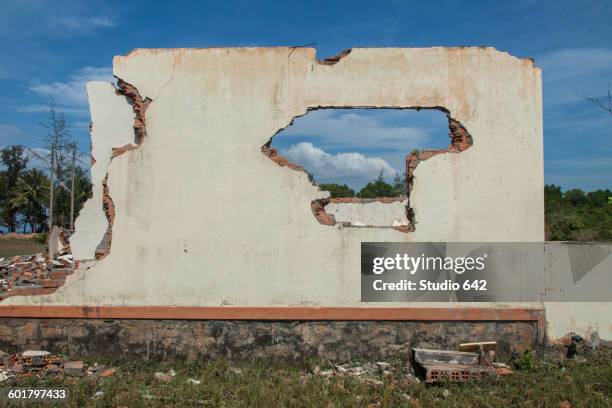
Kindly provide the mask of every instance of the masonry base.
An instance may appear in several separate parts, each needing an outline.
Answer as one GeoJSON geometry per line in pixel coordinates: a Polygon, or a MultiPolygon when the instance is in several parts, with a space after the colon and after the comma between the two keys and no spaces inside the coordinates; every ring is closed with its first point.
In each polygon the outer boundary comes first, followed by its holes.
{"type": "Polygon", "coordinates": [[[344,361],[358,358],[383,359],[408,356],[412,347],[457,349],[458,343],[497,340],[499,355],[506,356],[535,347],[538,342],[538,322],[497,321],[286,321],[192,320],[119,319],[115,320],[93,319],[15,318],[0,318],[0,349],[10,353],[30,349],[42,349],[71,356],[97,356],[163,360],[174,358],[193,360],[224,357],[235,360],[262,358],[293,360],[316,358],[344,361]]]}

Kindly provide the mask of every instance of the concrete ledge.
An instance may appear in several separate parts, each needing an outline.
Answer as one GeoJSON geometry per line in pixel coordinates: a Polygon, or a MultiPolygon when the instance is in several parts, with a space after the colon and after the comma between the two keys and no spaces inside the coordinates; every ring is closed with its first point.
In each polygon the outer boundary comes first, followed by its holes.
{"type": "Polygon", "coordinates": [[[230,307],[185,307],[163,306],[16,306],[0,306],[0,317],[33,318],[75,318],[126,319],[167,319],[212,320],[299,320],[303,321],[320,320],[367,320],[390,321],[544,321],[544,310],[540,308],[482,308],[470,307],[466,308],[430,307],[230,307]]]}

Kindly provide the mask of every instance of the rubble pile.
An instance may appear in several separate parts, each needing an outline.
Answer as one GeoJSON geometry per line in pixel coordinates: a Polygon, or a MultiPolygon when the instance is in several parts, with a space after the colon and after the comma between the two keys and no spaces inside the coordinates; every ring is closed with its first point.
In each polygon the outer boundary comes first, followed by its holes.
{"type": "Polygon", "coordinates": [[[53,375],[62,375],[79,377],[88,376],[110,377],[115,374],[116,369],[103,366],[96,363],[90,367],[86,367],[82,361],[65,361],[60,355],[52,354],[47,351],[29,350],[19,354],[8,354],[0,351],[0,382],[4,381],[12,377],[22,377],[34,375],[42,376],[53,375]]]}
{"type": "Polygon", "coordinates": [[[33,255],[20,256],[16,256],[8,258],[0,258],[0,301],[6,297],[18,295],[35,295],[52,293],[65,282],[65,278],[74,271],[74,264],[69,243],[62,241],[61,247],[51,257],[41,253],[33,255]]]}
{"type": "MultiPolygon", "coordinates": [[[[398,370],[389,362],[363,363],[356,362],[354,363],[334,364],[333,368],[322,370],[319,366],[315,366],[311,372],[315,375],[326,377],[353,377],[370,384],[377,385],[382,385],[381,376],[386,376],[396,374],[398,370]]],[[[400,376],[405,378],[408,381],[419,382],[418,378],[415,377],[412,368],[409,366],[402,367],[399,371],[400,376]]]]}

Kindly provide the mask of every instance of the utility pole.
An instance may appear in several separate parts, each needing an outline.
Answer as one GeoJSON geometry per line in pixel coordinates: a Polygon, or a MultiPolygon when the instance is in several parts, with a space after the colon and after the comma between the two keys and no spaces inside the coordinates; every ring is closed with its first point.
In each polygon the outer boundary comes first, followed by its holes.
{"type": "Polygon", "coordinates": [[[51,143],[51,156],[50,175],[50,179],[49,202],[49,211],[48,218],[49,228],[49,232],[51,232],[53,225],[53,209],[54,199],[53,195],[54,185],[54,177],[55,155],[55,148],[56,150],[55,144],[51,143]]]}
{"type": "Polygon", "coordinates": [[[75,189],[75,175],[76,153],[76,144],[72,144],[72,168],[71,187],[70,191],[71,195],[70,218],[70,230],[74,230],[74,213],[75,195],[74,193],[75,189]]]}

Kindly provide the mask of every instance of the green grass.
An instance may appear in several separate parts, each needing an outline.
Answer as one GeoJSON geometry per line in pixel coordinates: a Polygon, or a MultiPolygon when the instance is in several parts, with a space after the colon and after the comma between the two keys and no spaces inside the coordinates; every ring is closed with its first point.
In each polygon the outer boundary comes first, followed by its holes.
{"type": "Polygon", "coordinates": [[[31,255],[37,253],[43,252],[44,248],[44,244],[40,243],[33,239],[15,239],[3,237],[0,237],[0,258],[5,257],[10,257],[18,255],[31,255]]]}
{"type": "MultiPolygon", "coordinates": [[[[258,361],[240,364],[241,372],[237,374],[229,362],[223,360],[198,363],[153,363],[117,361],[105,363],[118,368],[117,374],[109,378],[73,377],[8,379],[1,387],[64,387],[69,389],[70,397],[67,407],[188,407],[193,406],[218,407],[483,407],[558,407],[560,402],[568,400],[572,407],[612,407],[612,350],[594,352],[586,362],[568,361],[550,363],[536,360],[533,369],[526,371],[516,371],[512,376],[459,384],[428,385],[408,381],[400,374],[381,377],[382,385],[370,384],[353,377],[324,377],[310,374],[312,364],[295,364],[258,361]],[[167,372],[171,367],[178,373],[171,383],[159,383],[153,376],[156,371],[167,372]],[[199,385],[187,384],[188,377],[202,381],[199,385]],[[97,391],[105,393],[101,397],[92,398],[97,391]],[[449,391],[447,397],[443,395],[445,389],[449,391]]],[[[29,406],[53,406],[45,403],[5,403],[7,407],[29,406]]]]}

